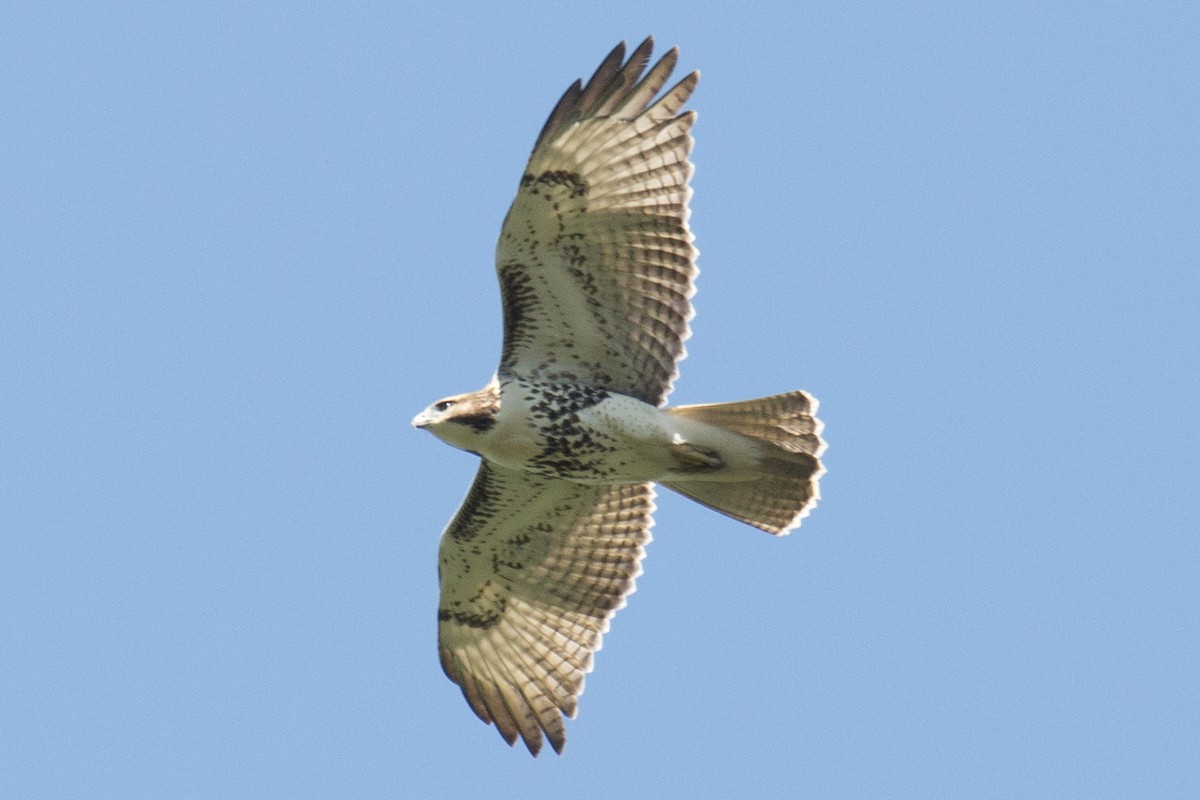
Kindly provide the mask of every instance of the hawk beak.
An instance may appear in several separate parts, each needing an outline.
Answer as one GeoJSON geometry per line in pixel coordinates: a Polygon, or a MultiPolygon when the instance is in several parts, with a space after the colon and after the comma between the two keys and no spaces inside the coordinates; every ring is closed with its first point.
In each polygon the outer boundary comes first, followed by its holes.
{"type": "Polygon", "coordinates": [[[423,429],[429,425],[429,421],[424,412],[423,412],[412,419],[411,423],[414,428],[423,429]]]}

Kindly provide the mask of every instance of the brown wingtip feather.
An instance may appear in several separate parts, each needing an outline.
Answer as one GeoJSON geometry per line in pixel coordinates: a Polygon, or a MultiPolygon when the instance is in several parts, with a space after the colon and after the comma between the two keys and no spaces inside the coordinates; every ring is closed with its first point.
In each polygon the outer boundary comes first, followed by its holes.
{"type": "MultiPolygon", "coordinates": [[[[572,124],[584,119],[612,114],[635,116],[643,111],[673,70],[680,52],[676,46],[666,52],[644,76],[654,45],[654,36],[648,36],[626,57],[626,43],[622,41],[612,49],[586,82],[578,79],[568,87],[545,122],[534,144],[535,153],[546,140],[555,138],[572,124]]],[[[700,74],[695,70],[666,93],[656,106],[677,110],[692,92],[700,74]]]]}

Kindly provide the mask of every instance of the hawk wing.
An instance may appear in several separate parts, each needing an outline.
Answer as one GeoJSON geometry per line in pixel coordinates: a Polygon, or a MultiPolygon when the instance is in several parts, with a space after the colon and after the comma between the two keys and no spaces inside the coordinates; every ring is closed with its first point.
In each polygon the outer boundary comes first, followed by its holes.
{"type": "Polygon", "coordinates": [[[688,226],[693,112],[677,113],[696,85],[700,74],[694,71],[654,102],[675,64],[678,52],[672,49],[641,78],[654,42],[648,37],[623,64],[624,42],[612,51],[583,88],[577,80],[560,99],[539,136],[497,244],[497,266],[504,308],[504,340],[499,373],[537,380],[588,383],[661,405],[669,393],[688,338],[696,254],[688,226]]]}
{"type": "Polygon", "coordinates": [[[633,589],[651,527],[654,495],[651,484],[589,486],[537,478],[497,466],[484,460],[464,504],[443,535],[440,547],[439,651],[444,672],[460,686],[473,711],[486,722],[495,724],[510,746],[520,735],[533,755],[541,749],[544,733],[558,753],[566,740],[561,714],[574,717],[577,699],[611,617],[633,589]]]}

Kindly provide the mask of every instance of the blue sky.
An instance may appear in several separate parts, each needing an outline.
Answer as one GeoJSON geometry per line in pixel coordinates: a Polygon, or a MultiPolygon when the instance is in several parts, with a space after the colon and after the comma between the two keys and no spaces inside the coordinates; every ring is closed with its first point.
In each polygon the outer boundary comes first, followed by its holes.
{"type": "Polygon", "coordinates": [[[404,8],[383,3],[36,6],[6,9],[0,22],[0,629],[0,795],[11,797],[1195,797],[1200,791],[1198,390],[1199,386],[1200,17],[1189,3],[807,4],[753,8],[644,1],[404,8]],[[776,540],[665,493],[639,588],[605,640],[562,757],[530,758],[477,721],[437,665],[435,547],[474,473],[473,461],[407,424],[433,398],[482,386],[496,364],[501,318],[491,262],[496,235],[534,137],[561,91],[617,43],[648,35],[682,49],[681,70],[700,69],[693,225],[702,254],[698,316],[674,402],[712,402],[805,388],[820,398],[829,446],[822,504],[789,539],[776,540]]]}

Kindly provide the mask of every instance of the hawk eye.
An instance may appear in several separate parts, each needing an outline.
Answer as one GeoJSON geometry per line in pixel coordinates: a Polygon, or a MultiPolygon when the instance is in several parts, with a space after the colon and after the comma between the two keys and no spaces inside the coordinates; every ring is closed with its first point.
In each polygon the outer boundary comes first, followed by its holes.
{"type": "Polygon", "coordinates": [[[434,408],[439,412],[443,412],[447,410],[456,403],[452,400],[443,400],[435,403],[434,408]]]}

